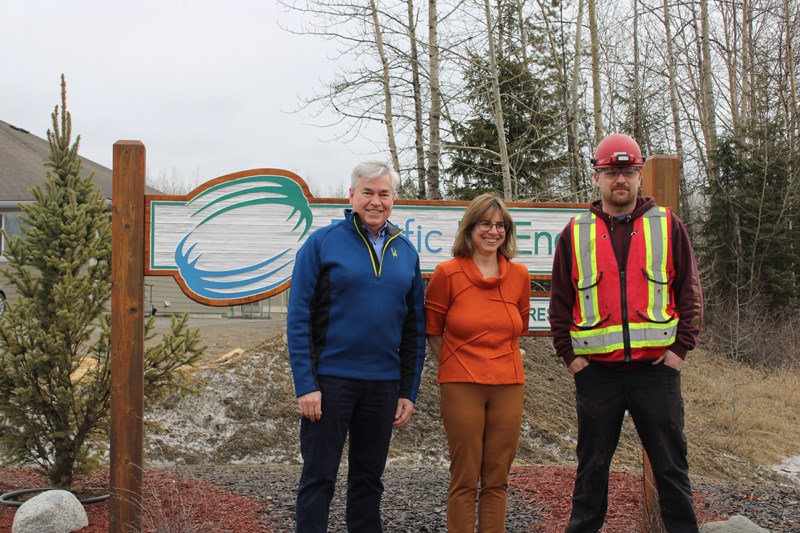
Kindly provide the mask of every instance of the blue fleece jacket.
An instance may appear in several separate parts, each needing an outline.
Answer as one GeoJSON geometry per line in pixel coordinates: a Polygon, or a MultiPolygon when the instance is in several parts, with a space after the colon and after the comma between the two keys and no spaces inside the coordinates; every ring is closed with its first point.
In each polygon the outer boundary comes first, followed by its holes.
{"type": "Polygon", "coordinates": [[[316,377],[321,375],[373,381],[400,380],[399,397],[416,401],[425,354],[424,293],[418,253],[395,225],[388,224],[381,258],[376,255],[364,232],[358,215],[347,209],[343,220],[317,230],[310,236],[297,253],[292,277],[287,320],[287,331],[290,359],[297,397],[319,389],[316,377]]]}

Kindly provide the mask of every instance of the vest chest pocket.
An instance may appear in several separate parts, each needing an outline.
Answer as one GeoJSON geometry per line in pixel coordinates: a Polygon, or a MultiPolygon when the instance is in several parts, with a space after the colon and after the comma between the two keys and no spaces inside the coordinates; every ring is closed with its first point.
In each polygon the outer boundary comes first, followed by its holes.
{"type": "Polygon", "coordinates": [[[663,324],[670,322],[674,318],[675,314],[674,310],[670,308],[670,284],[672,276],[671,272],[664,270],[645,269],[642,272],[646,280],[647,290],[647,307],[644,309],[638,309],[637,312],[640,316],[648,321],[663,324]]]}
{"type": "Polygon", "coordinates": [[[596,272],[598,273],[580,278],[575,281],[577,293],[576,304],[574,311],[573,321],[573,325],[581,329],[591,329],[599,326],[610,318],[610,314],[603,316],[600,306],[598,292],[598,288],[603,276],[603,272],[596,272]]]}
{"type": "Polygon", "coordinates": [[[668,271],[664,270],[655,270],[646,268],[642,268],[642,272],[648,282],[659,285],[667,285],[672,277],[672,273],[668,271]]]}

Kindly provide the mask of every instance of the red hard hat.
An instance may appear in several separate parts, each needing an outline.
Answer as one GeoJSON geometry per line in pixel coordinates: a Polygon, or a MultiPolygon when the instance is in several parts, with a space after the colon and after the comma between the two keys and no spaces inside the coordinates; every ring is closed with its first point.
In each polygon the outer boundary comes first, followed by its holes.
{"type": "Polygon", "coordinates": [[[595,156],[591,161],[594,169],[624,166],[643,166],[645,161],[638,144],[634,139],[627,135],[621,134],[613,134],[607,136],[601,140],[596,149],[595,156]]]}

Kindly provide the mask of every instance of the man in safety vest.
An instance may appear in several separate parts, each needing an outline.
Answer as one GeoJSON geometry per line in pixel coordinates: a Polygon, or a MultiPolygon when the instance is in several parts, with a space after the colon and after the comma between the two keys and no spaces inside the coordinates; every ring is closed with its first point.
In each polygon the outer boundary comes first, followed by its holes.
{"type": "Polygon", "coordinates": [[[689,478],[680,373],[684,358],[695,345],[702,323],[702,294],[694,255],[685,226],[670,209],[657,206],[653,198],[638,196],[644,162],[639,145],[628,135],[613,134],[603,139],[597,147],[593,161],[594,179],[602,197],[590,204],[589,211],[572,219],[562,232],[555,252],[549,316],[555,349],[568,366],[575,380],[578,424],[577,469],[568,532],[597,532],[603,525],[608,505],[609,468],[618,442],[625,411],[629,411],[653,467],[664,524],[669,532],[696,532],[698,528],[689,478]]]}

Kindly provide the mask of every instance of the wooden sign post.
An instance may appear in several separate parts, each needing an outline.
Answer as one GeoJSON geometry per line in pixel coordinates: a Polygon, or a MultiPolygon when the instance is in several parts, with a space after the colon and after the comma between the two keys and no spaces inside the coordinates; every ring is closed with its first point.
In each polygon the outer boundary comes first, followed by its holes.
{"type": "Polygon", "coordinates": [[[109,533],[141,532],[143,453],[143,382],[144,322],[144,239],[145,146],[139,141],[119,141],[114,144],[113,159],[112,224],[111,372],[110,482],[112,495],[109,507],[109,533]]]}
{"type": "MultiPolygon", "coordinates": [[[[677,156],[655,155],[648,159],[643,170],[642,183],[642,191],[644,195],[654,197],[659,206],[671,208],[674,213],[679,214],[680,165],[677,156]]],[[[644,520],[643,531],[650,532],[662,532],[666,530],[661,519],[656,486],[651,464],[646,452],[642,449],[643,463],[644,520]]]]}

